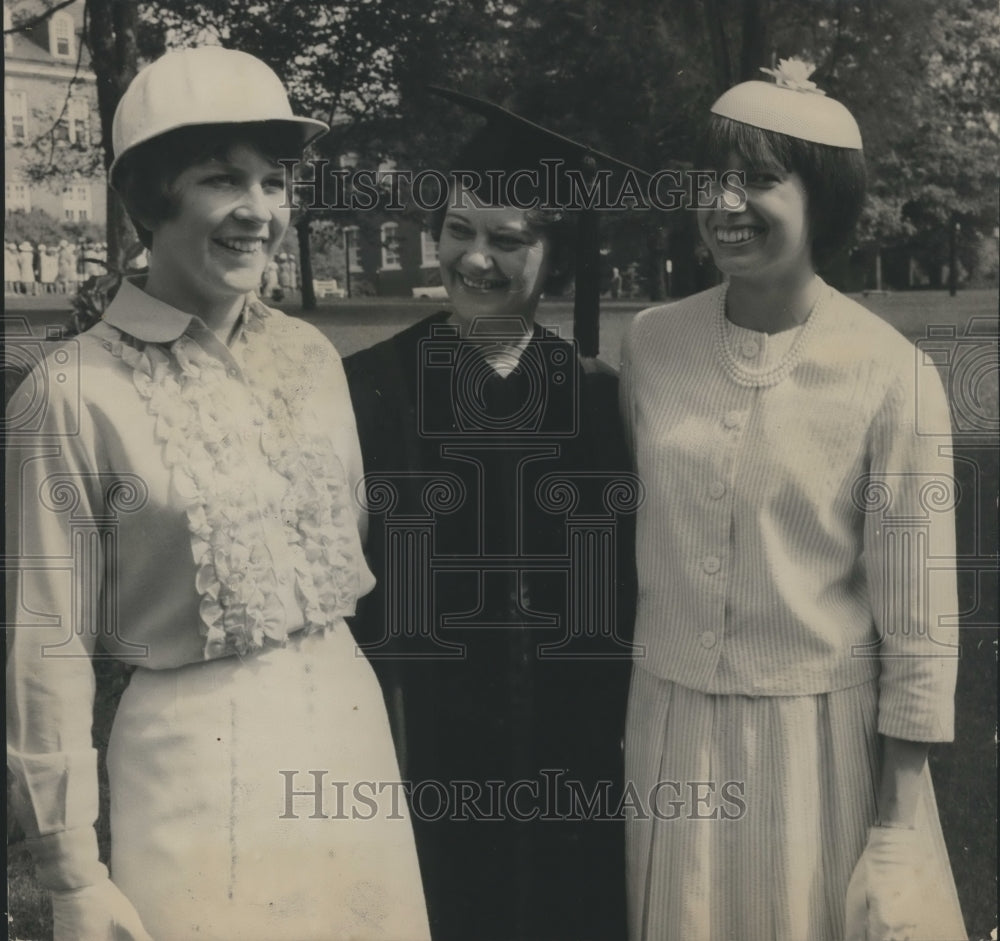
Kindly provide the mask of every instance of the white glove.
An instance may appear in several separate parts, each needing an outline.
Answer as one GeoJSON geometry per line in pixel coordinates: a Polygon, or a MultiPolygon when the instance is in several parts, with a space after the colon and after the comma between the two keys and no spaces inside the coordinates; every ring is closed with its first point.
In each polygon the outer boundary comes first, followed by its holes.
{"type": "Polygon", "coordinates": [[[54,923],[53,941],[152,941],[132,904],[111,880],[104,880],[93,885],[75,889],[51,891],[54,923]]]}
{"type": "Polygon", "coordinates": [[[845,931],[846,941],[916,941],[918,928],[918,913],[922,910],[921,871],[926,861],[921,859],[918,832],[912,829],[873,827],[869,832],[867,844],[854,870],[847,890],[845,931]]]}

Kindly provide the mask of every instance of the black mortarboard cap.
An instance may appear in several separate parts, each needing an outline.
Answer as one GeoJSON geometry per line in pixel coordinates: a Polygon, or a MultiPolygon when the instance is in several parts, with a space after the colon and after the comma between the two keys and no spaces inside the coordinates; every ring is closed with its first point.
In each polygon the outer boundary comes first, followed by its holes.
{"type": "Polygon", "coordinates": [[[427,86],[429,91],[485,118],[487,124],[474,134],[452,162],[452,170],[484,174],[488,171],[507,177],[520,170],[538,171],[539,189],[535,191],[527,180],[521,180],[515,191],[519,201],[538,197],[540,209],[579,210],[576,231],[574,334],[582,356],[596,356],[598,351],[598,328],[600,285],[600,242],[599,221],[595,208],[587,208],[577,199],[580,189],[570,186],[564,170],[577,171],[588,183],[598,164],[646,177],[644,171],[528,120],[494,103],[460,92],[435,86],[427,86]]]}

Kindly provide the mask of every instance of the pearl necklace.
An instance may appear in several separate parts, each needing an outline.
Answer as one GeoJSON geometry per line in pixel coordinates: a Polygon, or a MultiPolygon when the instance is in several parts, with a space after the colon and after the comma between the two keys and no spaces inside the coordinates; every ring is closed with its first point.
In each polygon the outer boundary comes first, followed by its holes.
{"type": "Polygon", "coordinates": [[[826,283],[822,283],[819,295],[791,346],[775,365],[763,371],[756,371],[746,367],[731,350],[726,328],[726,300],[728,292],[728,283],[719,291],[717,308],[715,314],[715,341],[716,351],[730,377],[738,384],[747,387],[768,387],[780,383],[796,368],[802,357],[808,338],[821,318],[826,306],[826,301],[831,292],[826,283]]]}

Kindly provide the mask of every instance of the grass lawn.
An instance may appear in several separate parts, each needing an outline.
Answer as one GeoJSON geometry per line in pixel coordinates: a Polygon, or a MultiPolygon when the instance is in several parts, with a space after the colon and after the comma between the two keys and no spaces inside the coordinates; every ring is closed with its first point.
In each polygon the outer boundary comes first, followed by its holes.
{"type": "MultiPolygon", "coordinates": [[[[962,491],[957,521],[960,558],[965,566],[959,578],[963,628],[956,704],[956,741],[933,749],[931,761],[942,821],[971,941],[986,941],[997,924],[996,840],[997,604],[996,580],[998,464],[998,412],[996,343],[997,291],[963,291],[954,299],[943,292],[912,292],[857,298],[916,342],[928,343],[944,354],[936,356],[954,405],[957,434],[955,441],[956,474],[962,491]]],[[[434,303],[375,299],[364,301],[337,301],[305,316],[290,306],[288,310],[316,324],[345,355],[378,341],[438,308],[434,303]]],[[[24,847],[8,828],[8,901],[10,938],[40,941],[52,937],[47,903],[33,879],[24,847]]],[[[106,743],[117,697],[126,680],[122,668],[102,663],[99,667],[99,696],[95,711],[95,739],[100,747],[106,743]]],[[[602,316],[601,357],[617,365],[622,335],[640,303],[606,304],[602,316]]],[[[10,302],[5,317],[25,316],[35,332],[43,332],[43,324],[63,322],[68,304],[43,298],[10,302]]],[[[571,304],[546,300],[540,309],[539,321],[559,327],[563,336],[571,336],[571,304]]],[[[98,830],[103,851],[107,852],[106,786],[101,788],[104,808],[98,830]]]]}

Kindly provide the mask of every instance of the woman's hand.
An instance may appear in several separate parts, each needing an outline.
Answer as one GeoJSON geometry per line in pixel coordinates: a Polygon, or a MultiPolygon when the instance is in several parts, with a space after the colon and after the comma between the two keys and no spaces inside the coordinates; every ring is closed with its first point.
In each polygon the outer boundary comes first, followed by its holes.
{"type": "Polygon", "coordinates": [[[52,941],[152,941],[133,906],[120,890],[109,879],[96,884],[76,889],[52,891],[54,932],[52,941]]]}
{"type": "Polygon", "coordinates": [[[916,829],[872,827],[867,844],[853,872],[846,895],[846,941],[916,941],[919,915],[922,906],[920,870],[922,863],[916,829]]]}

